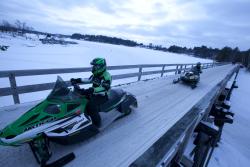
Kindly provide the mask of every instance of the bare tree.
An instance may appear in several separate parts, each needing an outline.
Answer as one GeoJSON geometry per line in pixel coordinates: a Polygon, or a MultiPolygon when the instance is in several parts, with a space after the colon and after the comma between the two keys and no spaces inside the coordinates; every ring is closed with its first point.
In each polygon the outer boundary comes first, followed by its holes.
{"type": "Polygon", "coordinates": [[[16,20],[15,23],[17,29],[22,29],[22,24],[23,24],[20,20],[16,20]]]}
{"type": "Polygon", "coordinates": [[[2,20],[2,22],[0,26],[1,26],[1,31],[4,31],[2,32],[6,31],[7,32],[12,30],[14,26],[12,24],[5,20],[2,20]]]}
{"type": "Polygon", "coordinates": [[[5,27],[11,27],[12,26],[8,21],[4,20],[3,20],[1,25],[5,27]]]}
{"type": "Polygon", "coordinates": [[[22,29],[21,27],[22,31],[26,30],[26,23],[24,22],[22,22],[22,29]]]}

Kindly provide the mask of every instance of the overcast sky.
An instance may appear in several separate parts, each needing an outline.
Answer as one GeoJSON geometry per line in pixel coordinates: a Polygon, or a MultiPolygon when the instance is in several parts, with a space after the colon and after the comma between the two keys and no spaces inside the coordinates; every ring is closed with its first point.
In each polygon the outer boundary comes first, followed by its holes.
{"type": "Polygon", "coordinates": [[[24,21],[29,25],[34,27],[36,30],[57,33],[71,34],[76,32],[84,34],[99,34],[120,37],[135,40],[147,44],[151,42],[155,44],[160,44],[164,46],[177,45],[191,47],[205,45],[211,47],[216,47],[220,48],[226,46],[234,47],[238,46],[242,50],[250,49],[250,0],[2,0],[0,4],[0,20],[4,19],[13,22],[17,19],[24,21]]]}

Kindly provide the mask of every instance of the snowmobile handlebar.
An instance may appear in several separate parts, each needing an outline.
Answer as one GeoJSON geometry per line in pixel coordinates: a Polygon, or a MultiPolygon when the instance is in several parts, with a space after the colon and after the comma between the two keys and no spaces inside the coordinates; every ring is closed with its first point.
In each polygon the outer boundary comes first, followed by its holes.
{"type": "Polygon", "coordinates": [[[71,82],[72,87],[73,85],[74,90],[72,91],[77,92],[79,93],[81,90],[84,90],[84,88],[80,88],[79,84],[75,82],[71,82]]]}

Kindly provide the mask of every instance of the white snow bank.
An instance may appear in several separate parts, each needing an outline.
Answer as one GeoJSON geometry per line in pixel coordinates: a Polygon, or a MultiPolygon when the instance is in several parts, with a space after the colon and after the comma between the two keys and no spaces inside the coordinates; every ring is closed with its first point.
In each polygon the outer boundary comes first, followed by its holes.
{"type": "Polygon", "coordinates": [[[209,161],[209,166],[214,167],[234,167],[238,166],[243,167],[248,167],[250,164],[250,91],[249,87],[250,83],[250,73],[245,71],[246,70],[241,70],[237,79],[239,88],[234,90],[232,95],[231,102],[231,109],[234,113],[235,111],[234,122],[232,125],[226,124],[223,131],[221,143],[220,143],[218,148],[216,148],[214,152],[210,162],[209,161]]]}

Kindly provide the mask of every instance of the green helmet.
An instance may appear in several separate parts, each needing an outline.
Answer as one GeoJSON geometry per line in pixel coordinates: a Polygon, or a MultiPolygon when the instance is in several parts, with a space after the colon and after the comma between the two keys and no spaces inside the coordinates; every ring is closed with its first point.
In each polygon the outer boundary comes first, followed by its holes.
{"type": "Polygon", "coordinates": [[[99,75],[103,73],[106,69],[106,60],[103,58],[96,58],[92,60],[90,64],[92,65],[92,73],[95,75],[99,75]]]}

